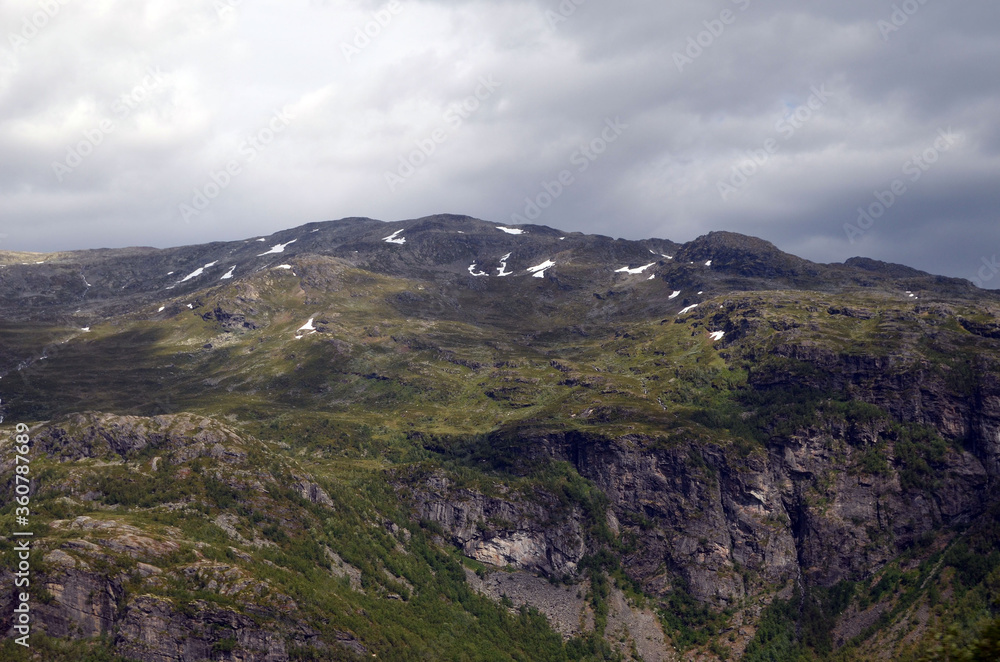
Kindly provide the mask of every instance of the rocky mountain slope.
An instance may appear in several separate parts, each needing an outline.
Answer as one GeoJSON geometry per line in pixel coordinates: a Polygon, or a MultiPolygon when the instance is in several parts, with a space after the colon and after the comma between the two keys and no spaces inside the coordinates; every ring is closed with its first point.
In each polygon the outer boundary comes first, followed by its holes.
{"type": "MultiPolygon", "coordinates": [[[[261,238],[170,249],[97,250],[44,255],[0,253],[0,396],[5,428],[21,422],[31,428],[34,636],[31,652],[6,641],[3,659],[266,660],[604,660],[743,660],[994,659],[1000,627],[1000,528],[996,490],[1000,456],[1000,296],[962,281],[859,258],[831,266],[807,262],[752,237],[717,231],[683,245],[665,240],[628,241],[531,226],[507,227],[455,215],[391,223],[356,218],[308,225],[261,238]]],[[[9,443],[1,459],[0,530],[15,530],[15,459],[9,443]]],[[[12,624],[15,539],[6,537],[0,576],[0,613],[12,624]]]]}

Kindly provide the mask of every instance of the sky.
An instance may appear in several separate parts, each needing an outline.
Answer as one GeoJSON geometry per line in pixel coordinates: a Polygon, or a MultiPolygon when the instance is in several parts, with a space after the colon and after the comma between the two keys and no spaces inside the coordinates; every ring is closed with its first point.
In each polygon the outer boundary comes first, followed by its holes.
{"type": "Polygon", "coordinates": [[[0,5],[0,250],[46,251],[135,245],[164,247],[258,236],[310,222],[360,216],[396,221],[440,213],[464,214],[504,224],[526,223],[632,239],[656,237],[685,242],[713,230],[730,230],[765,238],[786,251],[820,262],[838,262],[859,254],[1000,288],[1000,4],[993,0],[773,0],[655,1],[639,0],[387,0],[1,0],[0,5]]]}

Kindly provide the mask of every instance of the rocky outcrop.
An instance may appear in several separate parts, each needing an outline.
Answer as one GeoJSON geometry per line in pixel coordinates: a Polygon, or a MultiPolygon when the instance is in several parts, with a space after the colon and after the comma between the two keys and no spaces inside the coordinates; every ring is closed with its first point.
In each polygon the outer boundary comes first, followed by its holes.
{"type": "MultiPolygon", "coordinates": [[[[662,595],[681,588],[699,600],[733,606],[743,597],[778,588],[801,576],[815,585],[831,586],[842,580],[865,578],[929,531],[970,521],[986,508],[990,476],[982,461],[968,451],[950,447],[939,460],[933,485],[904,487],[891,439],[884,444],[885,468],[874,473],[865,467],[872,446],[858,445],[857,431],[841,426],[815,427],[789,439],[780,439],[751,452],[695,438],[669,447],[637,435],[610,439],[576,433],[526,436],[522,445],[559,460],[569,461],[607,495],[620,539],[632,541],[621,554],[621,566],[650,593],[662,595]]],[[[452,519],[438,518],[451,531],[463,531],[457,537],[469,549],[475,533],[452,519]]],[[[434,512],[449,512],[450,503],[440,503],[434,512]]]]}
{"type": "MultiPolygon", "coordinates": [[[[113,565],[114,558],[106,552],[119,551],[114,544],[95,544],[85,540],[72,540],[44,555],[45,569],[33,580],[44,588],[45,599],[33,604],[34,627],[52,637],[69,638],[106,637],[117,654],[143,662],[215,659],[225,651],[246,662],[287,662],[289,648],[313,649],[321,655],[325,647],[316,632],[294,616],[296,605],[285,596],[269,596],[269,604],[250,616],[200,599],[180,604],[170,599],[126,590],[126,585],[137,576],[158,584],[164,575],[159,567],[142,562],[136,563],[132,573],[98,570],[113,565]]],[[[267,586],[231,566],[201,562],[181,569],[181,574],[201,581],[207,591],[239,598],[244,592],[256,598],[268,592],[267,586]]],[[[346,632],[337,644],[364,654],[364,648],[346,632]]],[[[10,613],[14,592],[3,589],[0,611],[10,613]]],[[[144,548],[142,553],[132,550],[132,556],[148,556],[171,550],[144,548]]],[[[0,576],[0,587],[11,587],[14,577],[8,571],[0,576]]],[[[86,525],[94,522],[88,518],[77,518],[89,521],[72,523],[86,525]]]]}
{"type": "Polygon", "coordinates": [[[242,442],[241,438],[231,430],[210,419],[186,413],[151,417],[121,416],[92,412],[70,415],[37,431],[34,437],[34,450],[64,462],[88,458],[111,460],[127,459],[147,448],[157,448],[179,451],[178,461],[182,462],[191,459],[191,453],[214,453],[224,455],[242,442]]]}
{"type": "Polygon", "coordinates": [[[442,474],[438,472],[417,488],[415,497],[417,514],[420,518],[439,524],[448,534],[453,542],[469,556],[485,563],[535,571],[551,577],[574,573],[586,550],[582,522],[583,517],[577,508],[568,508],[552,495],[539,491],[529,498],[522,495],[487,496],[470,489],[456,487],[442,474]]]}

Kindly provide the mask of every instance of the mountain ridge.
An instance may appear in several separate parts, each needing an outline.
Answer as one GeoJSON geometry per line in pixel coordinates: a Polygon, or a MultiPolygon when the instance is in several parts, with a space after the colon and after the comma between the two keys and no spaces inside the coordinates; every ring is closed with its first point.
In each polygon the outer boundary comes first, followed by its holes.
{"type": "MultiPolygon", "coordinates": [[[[274,265],[276,260],[312,253],[342,258],[357,266],[399,276],[471,276],[471,265],[480,277],[497,275],[501,257],[509,252],[513,277],[525,277],[525,269],[561,253],[566,258],[561,267],[590,266],[589,276],[593,281],[624,268],[638,268],[651,258],[663,278],[689,287],[748,290],[773,287],[775,283],[795,288],[828,289],[859,287],[927,288],[958,297],[996,297],[987,290],[978,290],[969,281],[932,275],[908,267],[859,258],[831,264],[814,263],[781,251],[769,242],[732,232],[712,232],[682,245],[665,239],[627,240],[565,232],[539,225],[520,226],[514,235],[497,229],[505,226],[464,216],[439,215],[404,221],[384,222],[366,218],[351,218],[302,225],[259,238],[158,249],[140,248],[98,249],[31,255],[45,258],[34,263],[12,262],[25,254],[0,252],[0,287],[7,295],[2,306],[51,309],[62,302],[60,314],[75,314],[76,303],[87,305],[106,299],[120,299],[122,288],[139,306],[153,300],[155,293],[179,295],[193,292],[205,286],[209,276],[220,277],[231,267],[237,268],[234,278],[274,265]],[[408,244],[385,243],[393,232],[402,232],[408,244]],[[208,276],[183,279],[199,270],[213,270],[208,276]],[[697,269],[712,259],[712,271],[697,269]],[[608,273],[597,274],[600,267],[608,268],[608,273]],[[280,252],[267,253],[277,246],[280,252]]],[[[92,313],[100,314],[99,304],[92,313]]]]}

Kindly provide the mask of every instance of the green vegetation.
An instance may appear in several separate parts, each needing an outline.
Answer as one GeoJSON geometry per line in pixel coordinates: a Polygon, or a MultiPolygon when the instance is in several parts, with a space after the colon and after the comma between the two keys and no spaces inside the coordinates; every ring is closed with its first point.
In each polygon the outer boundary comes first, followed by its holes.
{"type": "MultiPolygon", "coordinates": [[[[59,329],[0,328],[9,347],[60,346],[57,357],[3,380],[12,419],[50,421],[44,447],[32,466],[37,485],[31,510],[45,551],[60,549],[76,566],[121,583],[117,610],[139,595],[165,601],[193,621],[217,609],[269,632],[315,631],[324,648],[289,635],[285,643],[292,660],[353,659],[352,646],[385,660],[627,660],[610,640],[611,590],[620,588],[632,604],[653,610],[675,650],[728,658],[734,618],[778,588],[728,557],[723,571],[742,581],[747,597],[726,604],[697,598],[672,560],[653,573],[632,566],[652,539],[672,540],[682,521],[706,518],[700,496],[716,500],[749,555],[785,552],[766,536],[792,531],[800,544],[814,521],[835,522],[858,556],[870,555],[872,565],[830,589],[806,584],[789,600],[773,599],[762,614],[744,661],[885,659],[994,660],[1000,624],[1000,533],[983,518],[955,532],[935,521],[932,532],[891,519],[870,523],[835,502],[842,481],[875,486],[870,494],[930,503],[951,478],[945,470],[970,442],[948,438],[899,404],[930,383],[955,399],[975,396],[996,348],[959,325],[872,291],[849,292],[852,314],[834,308],[834,296],[818,292],[735,293],[713,299],[686,317],[626,294],[584,294],[561,302],[558,291],[506,292],[484,308],[479,293],[368,272],[331,258],[309,258],[298,277],[261,273],[236,289],[205,290],[197,308],[158,322],[131,315],[63,344],[59,329]],[[580,522],[586,549],[575,576],[548,577],[553,584],[579,586],[593,617],[593,629],[564,640],[536,609],[491,600],[469,588],[466,567],[485,578],[487,566],[460,554],[443,522],[414,515],[419,499],[434,491],[457,502],[481,498],[543,507],[532,527],[547,528],[569,520],[580,522]],[[823,472],[806,466],[759,498],[752,477],[776,468],[783,453],[806,439],[825,463],[823,472]],[[629,452],[642,459],[626,469],[656,486],[624,482],[621,490],[663,490],[653,498],[603,492],[602,454],[629,452]],[[254,317],[259,327],[230,331],[203,313],[218,308],[254,317]],[[839,649],[832,632],[842,618],[867,615],[860,633],[839,649]],[[161,418],[141,419],[64,418],[81,410],[161,418]],[[295,328],[312,316],[323,331],[295,340],[295,328]],[[919,368],[929,381],[912,387],[908,376],[919,368]],[[707,337],[713,329],[730,329],[723,343],[707,337]]],[[[39,638],[44,660],[116,661],[110,640],[64,642],[39,638]]],[[[513,531],[523,524],[497,514],[468,524],[479,536],[513,531]]],[[[229,628],[206,634],[212,655],[224,658],[241,646],[229,628]]],[[[14,503],[2,502],[0,528],[13,525],[14,503]]],[[[30,660],[6,642],[0,657],[30,660]]],[[[58,574],[60,558],[36,571],[58,574]]],[[[5,568],[15,559],[3,548],[5,568]]]]}

